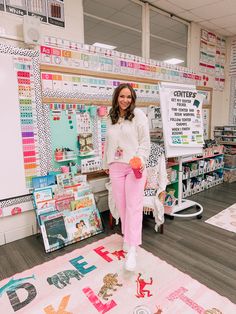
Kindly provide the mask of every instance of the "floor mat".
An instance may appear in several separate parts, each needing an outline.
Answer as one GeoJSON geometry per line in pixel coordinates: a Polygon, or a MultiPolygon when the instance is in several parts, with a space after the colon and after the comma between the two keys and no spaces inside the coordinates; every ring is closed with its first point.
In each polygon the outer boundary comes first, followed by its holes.
{"type": "Polygon", "coordinates": [[[110,236],[60,257],[13,276],[0,282],[0,312],[6,314],[14,313],[21,314],[95,314],[99,313],[122,314],[193,314],[197,313],[204,314],[229,314],[236,313],[236,305],[232,303],[226,298],[221,296],[157,257],[141,248],[138,249],[138,264],[135,272],[129,272],[124,269],[125,252],[121,250],[122,246],[122,237],[115,234],[110,236]]]}
{"type": "Polygon", "coordinates": [[[222,211],[216,215],[205,221],[205,222],[210,224],[221,228],[232,232],[236,233],[236,203],[222,211]]]}

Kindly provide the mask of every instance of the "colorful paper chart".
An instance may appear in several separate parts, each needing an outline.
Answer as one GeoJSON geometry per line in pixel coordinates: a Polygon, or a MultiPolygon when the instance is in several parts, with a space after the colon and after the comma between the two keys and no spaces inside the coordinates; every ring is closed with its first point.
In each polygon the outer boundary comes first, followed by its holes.
{"type": "Polygon", "coordinates": [[[34,83],[32,79],[33,75],[33,66],[31,58],[14,57],[14,65],[17,77],[18,90],[19,102],[20,116],[21,130],[22,142],[24,161],[24,166],[26,181],[26,185],[28,188],[32,187],[32,177],[40,175],[38,152],[38,147],[36,123],[36,108],[34,90],[34,83]]]}

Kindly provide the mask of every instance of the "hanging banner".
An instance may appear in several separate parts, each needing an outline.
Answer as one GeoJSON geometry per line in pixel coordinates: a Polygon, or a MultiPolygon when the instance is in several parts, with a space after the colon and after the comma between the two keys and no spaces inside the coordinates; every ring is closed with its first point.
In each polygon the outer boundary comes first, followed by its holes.
{"type": "Polygon", "coordinates": [[[26,4],[25,0],[6,0],[6,11],[13,14],[19,15],[21,16],[26,15],[26,4]]]}
{"type": "Polygon", "coordinates": [[[41,21],[46,22],[47,22],[46,5],[46,0],[27,0],[28,15],[32,16],[36,16],[40,18],[41,21]]]}
{"type": "Polygon", "coordinates": [[[202,106],[203,100],[205,96],[199,93],[194,85],[170,84],[161,84],[160,91],[160,95],[161,107],[164,107],[165,115],[162,117],[166,120],[163,122],[164,126],[168,145],[172,146],[187,147],[202,147],[204,142],[203,133],[202,110],[202,106]]]}

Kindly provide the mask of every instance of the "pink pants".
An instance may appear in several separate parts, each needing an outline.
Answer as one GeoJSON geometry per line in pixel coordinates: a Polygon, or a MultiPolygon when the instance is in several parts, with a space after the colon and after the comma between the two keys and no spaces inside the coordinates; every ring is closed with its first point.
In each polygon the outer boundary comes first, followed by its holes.
{"type": "Polygon", "coordinates": [[[112,188],[112,193],[116,206],[118,209],[121,221],[122,233],[124,236],[124,240],[128,245],[137,246],[142,243],[142,229],[144,188],[146,180],[146,168],[143,172],[142,178],[136,179],[132,169],[129,164],[116,162],[109,165],[109,175],[111,180],[112,188]]]}

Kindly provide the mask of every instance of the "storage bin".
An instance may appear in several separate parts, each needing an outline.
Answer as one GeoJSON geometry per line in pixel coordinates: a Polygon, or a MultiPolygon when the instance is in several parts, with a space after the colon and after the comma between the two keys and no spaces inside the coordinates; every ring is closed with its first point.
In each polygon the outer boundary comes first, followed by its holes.
{"type": "Polygon", "coordinates": [[[58,161],[62,160],[64,157],[64,152],[60,151],[55,151],[54,156],[55,154],[55,160],[58,161]]]}
{"type": "Polygon", "coordinates": [[[236,169],[224,169],[224,181],[230,183],[235,182],[236,180],[236,169]]]}
{"type": "Polygon", "coordinates": [[[225,155],[224,157],[224,161],[225,167],[230,168],[236,168],[236,155],[225,155]]]}

